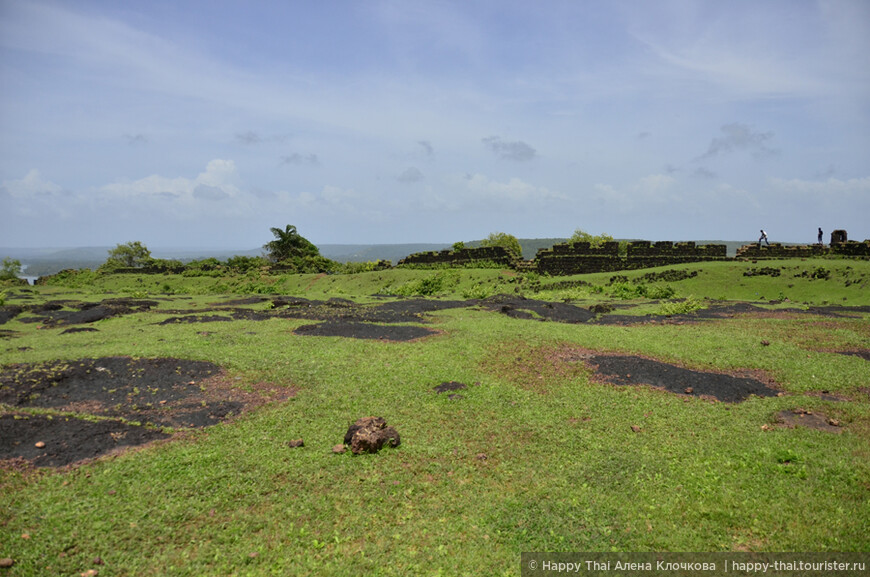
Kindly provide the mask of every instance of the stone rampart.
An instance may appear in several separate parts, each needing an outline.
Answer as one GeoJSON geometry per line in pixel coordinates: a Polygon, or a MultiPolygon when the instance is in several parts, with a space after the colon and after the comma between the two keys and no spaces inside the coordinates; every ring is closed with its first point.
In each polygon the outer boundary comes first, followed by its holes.
{"type": "Polygon", "coordinates": [[[516,268],[522,260],[504,247],[497,246],[494,247],[464,248],[456,250],[447,250],[416,253],[399,260],[398,265],[436,266],[441,265],[460,267],[478,264],[485,265],[491,263],[507,268],[516,268]]]}
{"type": "Polygon", "coordinates": [[[870,239],[862,242],[847,241],[826,246],[818,245],[803,245],[785,246],[778,243],[760,245],[756,244],[745,245],[737,250],[736,259],[779,259],[802,258],[815,258],[837,256],[856,258],[870,258],[870,239]]]}
{"type": "Polygon", "coordinates": [[[600,248],[593,248],[586,242],[555,245],[550,249],[543,249],[538,252],[535,261],[539,273],[553,275],[565,275],[638,269],[694,262],[727,259],[726,245],[706,245],[696,246],[694,242],[661,242],[637,241],[628,244],[625,257],[619,254],[619,243],[615,242],[604,243],[600,248]]]}

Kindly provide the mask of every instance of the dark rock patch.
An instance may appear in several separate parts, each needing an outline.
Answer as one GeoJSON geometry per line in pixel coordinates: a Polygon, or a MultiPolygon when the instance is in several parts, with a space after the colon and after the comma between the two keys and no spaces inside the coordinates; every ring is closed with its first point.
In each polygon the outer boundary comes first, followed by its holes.
{"type": "Polygon", "coordinates": [[[245,305],[256,304],[268,301],[271,297],[263,296],[254,296],[250,297],[246,297],[227,301],[223,301],[218,303],[213,303],[216,305],[245,305]]]}
{"type": "Polygon", "coordinates": [[[9,365],[0,370],[0,402],[15,407],[39,407],[108,416],[117,416],[169,426],[185,426],[184,419],[179,422],[168,414],[161,418],[161,408],[168,404],[175,409],[188,400],[198,409],[203,407],[196,402],[201,396],[200,382],[219,374],[219,367],[209,362],[174,359],[132,359],[128,357],[107,357],[99,359],[83,359],[69,362],[57,361],[35,365],[9,365]]]}
{"type": "Polygon", "coordinates": [[[743,273],[743,276],[747,277],[760,276],[764,276],[779,277],[782,272],[780,268],[766,267],[762,267],[760,268],[751,268],[743,273]]]}
{"type": "Polygon", "coordinates": [[[466,389],[468,385],[454,381],[449,382],[444,382],[432,389],[437,393],[449,392],[466,389]]]}
{"type": "Polygon", "coordinates": [[[514,318],[523,318],[527,319],[536,318],[540,320],[568,323],[581,323],[589,321],[595,317],[595,313],[577,306],[565,303],[540,301],[521,297],[505,295],[498,295],[480,301],[480,305],[486,309],[502,313],[514,318]]]}
{"type": "Polygon", "coordinates": [[[270,318],[274,318],[274,315],[268,313],[263,311],[257,311],[249,309],[235,309],[231,315],[234,320],[246,320],[259,321],[266,320],[270,318]]]}
{"type": "Polygon", "coordinates": [[[64,330],[59,334],[68,334],[86,332],[99,332],[99,330],[91,327],[75,327],[64,330]]]}
{"type": "Polygon", "coordinates": [[[28,307],[29,311],[35,314],[45,314],[64,309],[71,305],[79,305],[71,308],[78,308],[80,309],[84,307],[84,303],[66,300],[58,300],[54,301],[48,301],[44,303],[36,305],[32,305],[28,307]]]}
{"type": "Polygon", "coordinates": [[[836,351],[840,354],[844,355],[855,356],[863,359],[866,361],[870,361],[870,349],[866,349],[862,350],[842,351],[836,351]]]}
{"type": "Polygon", "coordinates": [[[188,324],[193,323],[220,322],[231,322],[233,319],[229,317],[217,315],[187,315],[185,316],[170,317],[159,323],[159,325],[178,324],[184,323],[188,324]]]}
{"type": "Polygon", "coordinates": [[[98,457],[125,447],[140,445],[171,436],[165,432],[129,424],[116,420],[89,421],[69,416],[30,415],[24,414],[0,414],[0,460],[23,458],[38,467],[59,467],[83,460],[98,457]],[[45,446],[36,447],[37,442],[45,446]]]}
{"type": "MultiPolygon", "coordinates": [[[[62,446],[65,458],[45,460],[38,463],[54,466],[96,456],[94,446],[101,445],[107,451],[117,447],[123,434],[141,444],[162,436],[136,431],[152,431],[145,426],[130,428],[135,423],[178,429],[210,426],[271,400],[282,400],[295,394],[295,389],[262,384],[253,385],[253,391],[242,390],[224,376],[216,365],[207,362],[176,359],[133,359],[126,356],[70,361],[57,361],[35,365],[13,364],[0,368],[0,403],[17,408],[18,420],[22,420],[21,411],[30,408],[50,409],[64,414],[39,417],[47,423],[40,432],[47,447],[62,446]],[[69,417],[69,414],[100,416],[97,429],[88,419],[69,417]]],[[[0,459],[22,458],[30,459],[26,439],[15,436],[13,425],[9,425],[0,437],[19,452],[0,459]],[[7,430],[14,436],[6,439],[7,430]]],[[[11,415],[0,415],[7,421],[11,415]]]]}
{"type": "Polygon", "coordinates": [[[677,282],[697,277],[698,273],[698,270],[689,271],[673,269],[670,269],[659,272],[653,272],[647,273],[635,280],[636,283],[647,282],[677,282]]]}
{"type": "Polygon", "coordinates": [[[424,327],[404,325],[377,325],[361,322],[325,322],[317,324],[301,326],[295,330],[294,334],[306,336],[335,336],[362,339],[378,339],[392,341],[408,341],[434,334],[437,332],[424,327]]]}
{"type": "Polygon", "coordinates": [[[23,307],[15,305],[4,305],[0,307],[0,324],[4,324],[9,321],[16,317],[24,310],[23,307]]]}
{"type": "Polygon", "coordinates": [[[762,397],[776,396],[778,392],[757,379],[710,372],[696,371],[636,356],[614,355],[593,355],[586,361],[593,368],[598,379],[616,385],[649,386],[685,396],[714,398],[724,402],[738,402],[746,400],[751,395],[762,397]]]}
{"type": "Polygon", "coordinates": [[[151,308],[158,305],[157,301],[120,298],[106,299],[98,303],[94,302],[85,303],[70,301],[54,301],[29,308],[30,312],[37,316],[20,319],[21,322],[39,322],[47,326],[53,326],[69,324],[81,324],[90,323],[117,316],[147,311],[151,308]],[[78,310],[69,310],[63,307],[69,307],[78,310]]]}

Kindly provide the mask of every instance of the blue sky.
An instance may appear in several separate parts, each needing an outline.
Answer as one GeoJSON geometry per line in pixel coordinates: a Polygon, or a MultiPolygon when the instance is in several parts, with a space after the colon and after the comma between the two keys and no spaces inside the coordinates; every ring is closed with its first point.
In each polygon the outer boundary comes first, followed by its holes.
{"type": "Polygon", "coordinates": [[[0,0],[0,246],[96,246],[139,240],[153,248],[187,246],[250,249],[269,241],[269,228],[293,224],[315,244],[473,241],[498,230],[520,237],[566,237],[576,229],[649,240],[754,239],[764,227],[773,241],[814,242],[817,229],[846,228],[853,239],[870,238],[870,4],[864,0],[708,1],[337,1],[305,2],[0,0]]]}

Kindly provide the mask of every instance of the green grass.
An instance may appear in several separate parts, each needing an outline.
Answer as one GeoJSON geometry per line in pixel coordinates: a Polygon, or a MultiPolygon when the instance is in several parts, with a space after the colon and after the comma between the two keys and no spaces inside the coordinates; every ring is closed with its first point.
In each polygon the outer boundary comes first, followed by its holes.
{"type": "MultiPolygon", "coordinates": [[[[521,551],[870,551],[867,528],[870,523],[870,403],[861,389],[870,383],[867,361],[829,351],[870,347],[869,318],[745,317],[687,325],[587,326],[513,319],[486,310],[454,309],[432,315],[440,334],[407,344],[293,335],[302,321],[281,319],[159,326],[171,308],[201,309],[225,299],[215,287],[267,286],[277,293],[316,298],[343,297],[367,303],[376,292],[433,278],[435,271],[394,270],[348,275],[298,275],[273,279],[109,276],[76,288],[38,287],[35,301],[69,297],[91,300],[136,293],[159,296],[159,283],[192,298],[161,303],[159,310],[96,322],[99,333],[59,334],[62,329],[12,321],[2,327],[20,335],[0,342],[4,363],[119,355],[200,359],[220,363],[241,385],[267,381],[300,389],[292,400],[178,439],[63,472],[0,473],[0,556],[17,560],[9,575],[80,574],[101,556],[100,575],[517,575],[521,551]],[[659,391],[595,384],[567,350],[624,351],[703,370],[755,370],[775,379],[787,395],[731,405],[681,397],[659,391]],[[365,415],[381,415],[402,434],[402,446],[373,456],[332,455],[349,423],[365,415]],[[847,426],[839,436],[803,428],[763,430],[780,410],[800,407],[837,417],[847,426]],[[450,400],[431,389],[446,380],[468,383],[462,400],[450,400]],[[842,404],[805,393],[829,391],[855,400],[842,404]],[[290,450],[284,443],[302,437],[306,447],[290,450]]],[[[695,278],[670,283],[678,297],[746,299],[763,305],[783,291],[793,307],[803,303],[870,304],[870,290],[844,281],[870,273],[870,263],[858,261],[783,261],[781,277],[742,277],[753,263],[716,263],[670,267],[700,271],[695,278]],[[830,281],[793,276],[821,266],[831,270],[830,281]]],[[[490,269],[461,271],[441,289],[443,298],[459,298],[472,289],[532,296],[558,279],[536,279],[490,269]]],[[[605,293],[611,274],[575,276],[601,289],[568,289],[583,305],[615,301],[605,293]]],[[[630,280],[650,271],[625,272],[630,280]]]]}

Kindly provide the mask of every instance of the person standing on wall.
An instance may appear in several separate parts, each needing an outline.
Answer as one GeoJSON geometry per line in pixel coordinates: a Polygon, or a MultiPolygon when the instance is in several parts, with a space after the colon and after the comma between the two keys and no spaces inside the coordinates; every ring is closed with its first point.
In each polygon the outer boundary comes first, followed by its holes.
{"type": "Polygon", "coordinates": [[[821,228],[819,226],[818,231],[818,244],[821,246],[823,246],[823,232],[821,228]]]}
{"type": "Polygon", "coordinates": [[[762,229],[760,231],[761,235],[758,241],[759,249],[761,246],[762,239],[767,245],[768,246],[770,246],[768,239],[767,233],[762,229]]]}

